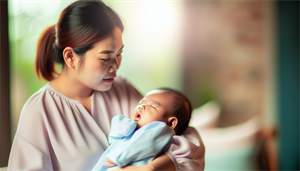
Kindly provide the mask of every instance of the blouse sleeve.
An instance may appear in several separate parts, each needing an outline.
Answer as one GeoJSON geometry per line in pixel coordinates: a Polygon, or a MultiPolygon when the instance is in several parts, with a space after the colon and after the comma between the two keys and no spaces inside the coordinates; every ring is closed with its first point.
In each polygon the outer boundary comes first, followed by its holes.
{"type": "Polygon", "coordinates": [[[189,126],[182,136],[174,135],[168,144],[164,149],[163,151],[170,157],[174,164],[176,169],[176,171],[203,171],[204,169],[205,163],[204,158],[205,152],[205,148],[201,138],[197,131],[193,128],[189,126]]]}
{"type": "MultiPolygon", "coordinates": [[[[43,170],[53,170],[53,165],[52,165],[50,153],[48,145],[48,139],[46,134],[45,125],[41,116],[43,114],[34,106],[41,103],[36,102],[38,99],[33,98],[26,103],[22,110],[20,117],[17,131],[15,136],[10,154],[7,171],[16,170],[37,170],[35,171],[43,170]]],[[[41,105],[38,106],[41,108],[41,105]]]]}

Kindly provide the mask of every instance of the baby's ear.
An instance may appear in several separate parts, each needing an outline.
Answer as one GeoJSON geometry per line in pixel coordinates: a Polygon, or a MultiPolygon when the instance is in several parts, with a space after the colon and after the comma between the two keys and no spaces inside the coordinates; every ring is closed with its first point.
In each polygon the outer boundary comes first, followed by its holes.
{"type": "Polygon", "coordinates": [[[178,119],[176,117],[172,116],[168,118],[168,120],[167,125],[173,129],[175,129],[175,127],[176,127],[178,123],[178,119]]]}

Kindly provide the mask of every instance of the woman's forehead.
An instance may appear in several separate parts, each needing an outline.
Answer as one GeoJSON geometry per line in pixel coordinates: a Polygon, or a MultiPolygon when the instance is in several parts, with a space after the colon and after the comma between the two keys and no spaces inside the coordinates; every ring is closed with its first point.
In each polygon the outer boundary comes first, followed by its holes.
{"type": "Polygon", "coordinates": [[[94,46],[96,49],[100,50],[113,51],[117,51],[123,48],[124,44],[123,46],[122,34],[119,28],[116,28],[116,29],[102,39],[95,43],[94,46]]]}

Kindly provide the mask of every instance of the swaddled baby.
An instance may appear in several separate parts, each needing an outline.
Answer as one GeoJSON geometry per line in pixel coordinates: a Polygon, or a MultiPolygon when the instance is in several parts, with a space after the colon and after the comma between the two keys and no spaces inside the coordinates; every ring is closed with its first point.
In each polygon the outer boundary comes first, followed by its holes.
{"type": "Polygon", "coordinates": [[[141,166],[148,164],[157,156],[162,152],[163,146],[164,148],[174,134],[179,135],[183,133],[188,126],[191,114],[191,104],[185,96],[174,90],[167,88],[162,88],[160,89],[152,90],[142,99],[132,113],[130,119],[122,115],[118,115],[112,118],[111,129],[108,139],[110,146],[103,154],[93,169],[103,171],[109,169],[114,169],[130,165],[141,166]]]}

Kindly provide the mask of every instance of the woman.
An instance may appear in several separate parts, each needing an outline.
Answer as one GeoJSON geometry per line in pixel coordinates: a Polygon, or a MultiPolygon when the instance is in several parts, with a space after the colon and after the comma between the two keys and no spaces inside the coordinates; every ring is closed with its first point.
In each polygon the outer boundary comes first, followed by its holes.
{"type": "MultiPolygon", "coordinates": [[[[56,24],[47,28],[39,38],[36,57],[36,73],[50,82],[29,98],[24,106],[21,113],[17,130],[9,158],[8,170],[91,170],[105,149],[109,146],[106,138],[110,130],[110,122],[112,117],[119,114],[129,117],[130,113],[142,97],[128,81],[115,75],[121,63],[121,55],[124,45],[122,39],[123,24],[117,14],[110,8],[100,1],[88,1],[80,0],[71,4],[63,10],[56,24]],[[63,65],[62,71],[58,74],[55,70],[54,63],[59,63],[63,65]]],[[[119,170],[155,170],[160,169],[177,170],[198,170],[204,167],[204,147],[196,143],[203,143],[194,131],[186,134],[189,140],[181,136],[174,137],[165,152],[147,165],[142,167],[128,166],[119,170]]]]}

